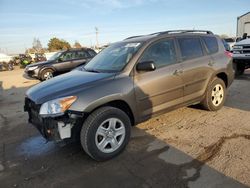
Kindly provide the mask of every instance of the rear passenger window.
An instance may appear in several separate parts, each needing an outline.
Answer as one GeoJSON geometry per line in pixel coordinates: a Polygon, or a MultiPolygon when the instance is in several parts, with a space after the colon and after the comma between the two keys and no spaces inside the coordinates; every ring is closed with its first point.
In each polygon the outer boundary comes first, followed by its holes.
{"type": "Polygon", "coordinates": [[[181,52],[182,58],[183,60],[187,60],[195,58],[202,57],[204,55],[200,39],[198,38],[179,38],[178,40],[181,52]]]}
{"type": "Polygon", "coordinates": [[[78,51],[76,54],[76,55],[75,59],[88,58],[88,56],[87,52],[83,51],[78,51]]]}
{"type": "Polygon", "coordinates": [[[205,43],[208,50],[209,55],[210,54],[213,54],[217,52],[218,52],[218,43],[216,38],[215,37],[211,37],[205,36],[203,37],[202,37],[205,43]]]}
{"type": "Polygon", "coordinates": [[[173,64],[177,62],[176,53],[174,42],[174,40],[173,39],[169,39],[167,40],[161,41],[157,43],[154,44],[145,51],[141,60],[140,60],[141,62],[148,61],[154,61],[156,68],[160,68],[168,65],[173,64]]]}

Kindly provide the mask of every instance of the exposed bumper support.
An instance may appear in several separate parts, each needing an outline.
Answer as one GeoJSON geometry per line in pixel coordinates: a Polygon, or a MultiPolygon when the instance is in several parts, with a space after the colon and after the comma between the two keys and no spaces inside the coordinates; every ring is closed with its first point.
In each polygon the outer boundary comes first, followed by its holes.
{"type": "Polygon", "coordinates": [[[74,126],[71,124],[66,124],[63,122],[58,122],[58,131],[61,139],[71,138],[71,128],[74,126]]]}
{"type": "Polygon", "coordinates": [[[24,111],[27,111],[29,115],[29,122],[37,128],[43,137],[49,140],[61,141],[61,140],[75,137],[78,133],[79,135],[79,130],[82,124],[83,118],[83,114],[78,112],[70,111],[69,111],[63,115],[58,117],[41,117],[39,114],[40,105],[36,105],[35,103],[30,100],[26,98],[25,102],[24,111]]]}

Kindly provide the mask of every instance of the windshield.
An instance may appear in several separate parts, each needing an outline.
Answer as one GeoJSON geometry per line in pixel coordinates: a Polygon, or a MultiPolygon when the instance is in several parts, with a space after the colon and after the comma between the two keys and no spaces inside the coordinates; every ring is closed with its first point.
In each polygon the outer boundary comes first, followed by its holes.
{"type": "Polygon", "coordinates": [[[141,43],[115,43],[102,51],[89,62],[84,68],[86,71],[99,72],[120,72],[127,64],[133,56],[139,49],[141,45],[141,43]]]}
{"type": "Polygon", "coordinates": [[[231,43],[235,42],[233,38],[228,38],[224,39],[226,42],[231,43]]]}
{"type": "Polygon", "coordinates": [[[52,56],[48,59],[50,60],[56,60],[62,53],[63,52],[58,52],[56,53],[52,56]]]}

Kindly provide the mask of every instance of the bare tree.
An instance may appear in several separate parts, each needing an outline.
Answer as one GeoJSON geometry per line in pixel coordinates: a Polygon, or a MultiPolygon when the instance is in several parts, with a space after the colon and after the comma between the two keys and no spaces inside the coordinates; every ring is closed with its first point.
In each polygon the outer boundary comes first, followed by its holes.
{"type": "Polygon", "coordinates": [[[42,45],[39,39],[40,38],[34,38],[33,42],[33,46],[31,47],[35,50],[33,51],[40,52],[42,49],[42,45]]]}

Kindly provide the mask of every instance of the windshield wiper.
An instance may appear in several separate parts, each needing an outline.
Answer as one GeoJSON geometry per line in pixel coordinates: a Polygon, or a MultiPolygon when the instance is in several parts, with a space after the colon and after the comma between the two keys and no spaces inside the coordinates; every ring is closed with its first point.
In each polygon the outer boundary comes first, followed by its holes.
{"type": "Polygon", "coordinates": [[[99,73],[101,72],[93,69],[89,70],[86,71],[97,73],[99,73]]]}
{"type": "Polygon", "coordinates": [[[83,67],[84,70],[88,72],[100,73],[101,72],[95,69],[86,69],[83,67]]]}

